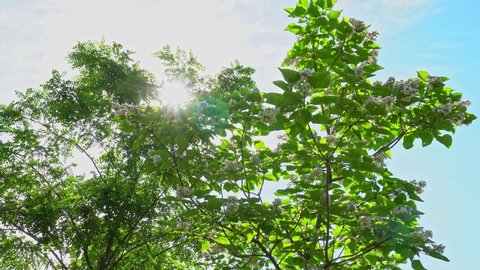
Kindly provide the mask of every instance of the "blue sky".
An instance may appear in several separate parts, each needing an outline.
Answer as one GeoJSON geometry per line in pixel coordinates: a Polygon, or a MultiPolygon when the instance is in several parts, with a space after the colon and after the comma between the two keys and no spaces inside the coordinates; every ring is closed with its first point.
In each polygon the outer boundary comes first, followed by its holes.
{"type": "MultiPolygon", "coordinates": [[[[294,4],[294,0],[180,0],[96,1],[30,0],[16,1],[0,0],[0,101],[4,103],[14,99],[14,91],[37,86],[47,80],[52,69],[68,70],[65,58],[67,51],[79,40],[99,39],[103,37],[108,41],[116,41],[137,52],[135,56],[148,69],[160,75],[161,65],[150,55],[166,43],[193,50],[212,73],[236,59],[257,69],[256,78],[262,91],[274,90],[270,82],[280,77],[276,69],[294,38],[282,30],[289,21],[281,8],[294,4]]],[[[337,8],[344,9],[344,14],[365,20],[382,34],[378,41],[383,48],[378,62],[386,68],[377,74],[381,80],[391,76],[399,78],[414,76],[416,70],[426,70],[435,75],[444,75],[451,78],[449,85],[459,91],[473,103],[471,110],[479,116],[480,98],[477,81],[480,77],[480,1],[472,0],[459,1],[437,0],[339,0],[337,8]]],[[[480,184],[477,180],[480,170],[476,156],[480,151],[480,144],[477,139],[480,129],[478,121],[467,127],[460,127],[454,137],[454,145],[448,150],[437,143],[425,149],[418,145],[414,150],[397,149],[389,165],[400,178],[426,180],[428,185],[420,208],[426,213],[421,224],[433,231],[435,240],[447,246],[446,254],[452,261],[448,263],[425,258],[424,265],[429,269],[442,270],[451,269],[478,270],[476,262],[480,249],[480,195],[480,184]]]]}

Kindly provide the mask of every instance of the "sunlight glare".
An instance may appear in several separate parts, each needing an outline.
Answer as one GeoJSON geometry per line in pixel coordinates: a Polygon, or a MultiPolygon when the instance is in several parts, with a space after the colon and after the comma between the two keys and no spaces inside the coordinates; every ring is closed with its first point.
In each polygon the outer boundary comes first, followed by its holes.
{"type": "Polygon", "coordinates": [[[176,80],[166,81],[163,85],[159,90],[161,102],[169,106],[176,107],[182,107],[189,103],[191,99],[191,90],[183,82],[176,80]]]}

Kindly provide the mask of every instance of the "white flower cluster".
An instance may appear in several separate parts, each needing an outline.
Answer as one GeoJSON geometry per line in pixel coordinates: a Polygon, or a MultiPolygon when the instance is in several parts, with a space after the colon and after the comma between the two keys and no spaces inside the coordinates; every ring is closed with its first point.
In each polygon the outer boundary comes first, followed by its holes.
{"type": "Polygon", "coordinates": [[[356,32],[361,32],[365,26],[365,23],[363,21],[355,19],[356,18],[350,18],[349,21],[352,26],[356,32]]]}
{"type": "Polygon", "coordinates": [[[276,121],[276,116],[278,112],[279,111],[275,108],[266,108],[261,111],[260,111],[259,115],[260,121],[261,121],[267,124],[270,124],[276,121]]]}
{"type": "Polygon", "coordinates": [[[272,203],[273,208],[274,207],[278,207],[282,205],[282,200],[280,198],[276,198],[272,203]]]}
{"type": "Polygon", "coordinates": [[[300,78],[293,86],[293,88],[306,95],[308,95],[310,92],[312,87],[311,86],[308,81],[314,72],[314,70],[310,69],[304,69],[299,71],[300,78]]]}
{"type": "Polygon", "coordinates": [[[458,101],[454,103],[455,104],[453,105],[459,109],[463,110],[468,108],[471,104],[471,101],[469,100],[461,100],[463,101],[458,101]]]}
{"type": "Polygon", "coordinates": [[[365,39],[366,42],[375,41],[376,41],[377,38],[379,34],[377,31],[373,31],[371,32],[366,32],[365,39]]]}
{"type": "Polygon", "coordinates": [[[177,198],[181,198],[190,197],[192,193],[192,192],[189,188],[179,185],[178,185],[176,189],[176,196],[177,198]]]}
{"type": "Polygon", "coordinates": [[[249,163],[253,165],[258,165],[256,166],[260,165],[261,161],[261,160],[258,154],[253,154],[255,155],[250,156],[249,161],[249,163]]]}
{"type": "Polygon", "coordinates": [[[314,72],[314,70],[312,69],[302,69],[304,70],[300,70],[299,72],[301,80],[306,81],[311,77],[314,72]]]}
{"type": "Polygon", "coordinates": [[[372,222],[370,218],[365,216],[361,216],[357,221],[361,229],[370,229],[372,226],[372,222]]]}
{"type": "Polygon", "coordinates": [[[391,88],[395,86],[395,78],[393,77],[389,77],[385,83],[384,82],[384,86],[389,87],[391,88]]]}
{"type": "Polygon", "coordinates": [[[444,253],[445,247],[444,245],[440,244],[436,245],[438,244],[432,244],[432,248],[431,246],[432,250],[433,250],[439,253],[444,253]]]}
{"type": "Polygon", "coordinates": [[[350,201],[351,202],[346,203],[345,206],[346,211],[354,211],[356,209],[356,205],[355,203],[350,201]]]}
{"type": "Polygon", "coordinates": [[[330,134],[325,137],[326,139],[327,144],[331,145],[335,145],[339,142],[339,138],[336,137],[335,134],[330,134]]]}
{"type": "Polygon", "coordinates": [[[374,156],[373,157],[373,163],[378,166],[381,167],[385,167],[385,159],[387,158],[387,154],[386,156],[385,152],[380,152],[374,156]]]}
{"type": "Polygon", "coordinates": [[[435,76],[428,76],[427,80],[428,86],[429,89],[433,89],[432,88],[441,84],[443,84],[443,79],[441,77],[435,76]]]}
{"type": "Polygon", "coordinates": [[[371,96],[366,100],[364,101],[363,107],[367,106],[369,104],[383,105],[388,107],[392,107],[395,103],[396,101],[396,97],[392,96],[387,96],[383,97],[377,96],[371,96]]]}
{"type": "Polygon", "coordinates": [[[260,90],[256,87],[253,88],[249,90],[251,91],[249,91],[251,94],[260,93],[260,90]]]}
{"type": "Polygon", "coordinates": [[[112,110],[117,114],[125,114],[131,111],[135,110],[139,108],[139,106],[137,106],[125,103],[120,104],[116,102],[113,102],[112,105],[112,110]]]}
{"type": "Polygon", "coordinates": [[[162,162],[163,159],[162,158],[160,155],[154,155],[153,157],[153,161],[155,165],[157,165],[161,162],[162,162]]]}
{"type": "Polygon", "coordinates": [[[287,141],[289,138],[287,134],[282,134],[277,136],[278,139],[283,141],[287,141]]]}
{"type": "Polygon", "coordinates": [[[362,77],[364,74],[364,66],[362,65],[355,67],[353,70],[355,76],[358,77],[362,77]]]}
{"type": "Polygon", "coordinates": [[[414,231],[411,234],[411,236],[418,239],[422,242],[426,242],[431,238],[434,236],[430,230],[426,230],[422,227],[416,227],[414,231]]]}
{"type": "Polygon", "coordinates": [[[374,49],[375,50],[372,50],[370,55],[367,60],[367,64],[371,65],[377,63],[379,53],[378,50],[374,49]]]}
{"type": "Polygon", "coordinates": [[[394,77],[389,77],[385,83],[382,85],[391,88],[395,88],[400,90],[400,92],[405,96],[402,100],[407,102],[419,92],[418,88],[420,84],[420,80],[417,78],[411,78],[406,81],[400,80],[401,81],[396,81],[394,77]]]}
{"type": "Polygon", "coordinates": [[[452,106],[449,102],[448,104],[444,104],[433,108],[433,112],[434,111],[443,115],[444,116],[446,116],[450,114],[452,110],[452,106]]]}
{"type": "Polygon", "coordinates": [[[212,258],[211,254],[210,253],[206,251],[207,252],[203,252],[202,255],[206,261],[210,261],[212,258]]]}
{"type": "Polygon", "coordinates": [[[237,212],[239,208],[239,201],[236,197],[232,196],[229,196],[225,205],[225,209],[226,213],[231,214],[237,212]]]}
{"type": "Polygon", "coordinates": [[[223,171],[227,171],[234,172],[238,171],[242,169],[242,166],[236,162],[235,161],[225,160],[224,162],[223,171]]]}
{"type": "Polygon", "coordinates": [[[423,193],[424,189],[426,186],[426,182],[422,180],[416,181],[418,180],[413,180],[409,182],[413,185],[414,185],[415,192],[418,194],[419,194],[423,193]]]}
{"type": "Polygon", "coordinates": [[[189,228],[189,224],[185,222],[180,222],[177,224],[177,228],[180,230],[187,230],[189,228]]]}
{"type": "Polygon", "coordinates": [[[315,169],[311,171],[310,176],[310,177],[314,179],[320,177],[323,173],[323,169],[320,167],[319,167],[315,168],[315,169]]]}
{"type": "Polygon", "coordinates": [[[396,83],[396,87],[399,89],[404,96],[405,96],[402,100],[407,102],[418,93],[418,87],[420,82],[418,78],[411,78],[406,81],[400,81],[396,83]]]}
{"type": "Polygon", "coordinates": [[[411,209],[407,207],[401,206],[397,206],[399,207],[396,207],[392,209],[392,213],[396,215],[411,214],[411,209]]]}

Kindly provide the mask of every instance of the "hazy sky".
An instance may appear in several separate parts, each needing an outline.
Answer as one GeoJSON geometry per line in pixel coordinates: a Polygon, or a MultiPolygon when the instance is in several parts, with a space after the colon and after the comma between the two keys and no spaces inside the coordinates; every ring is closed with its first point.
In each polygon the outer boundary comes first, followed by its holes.
{"type": "MultiPolygon", "coordinates": [[[[279,78],[277,68],[294,38],[282,29],[290,22],[282,9],[296,3],[291,0],[139,0],[132,1],[112,0],[0,0],[0,103],[6,103],[14,99],[14,91],[35,87],[48,79],[52,69],[69,70],[64,58],[68,51],[79,41],[105,38],[108,42],[115,41],[136,52],[134,58],[141,61],[144,67],[160,76],[161,65],[151,54],[166,44],[192,50],[212,74],[236,59],[257,69],[256,78],[262,90],[267,91],[274,89],[270,82],[279,78]]],[[[472,100],[472,111],[479,115],[480,96],[477,90],[480,77],[480,20],[480,1],[474,0],[455,1],[443,0],[339,0],[337,8],[344,9],[344,14],[365,20],[381,33],[379,42],[382,47],[379,63],[386,68],[377,74],[381,80],[391,75],[398,78],[414,76],[416,70],[428,70],[434,75],[445,75],[452,78],[449,85],[464,93],[464,97],[472,100]]],[[[477,257],[480,253],[480,185],[477,177],[480,173],[479,159],[475,155],[480,152],[480,145],[476,137],[480,130],[476,122],[468,127],[461,127],[455,135],[453,147],[448,150],[436,143],[428,148],[407,151],[401,150],[395,151],[391,165],[396,174],[407,179],[425,179],[428,184],[424,197],[425,201],[420,207],[426,214],[422,220],[422,225],[433,230],[435,240],[447,246],[446,254],[451,260],[450,264],[426,258],[424,265],[429,269],[442,270],[453,269],[478,270],[477,257]]]]}

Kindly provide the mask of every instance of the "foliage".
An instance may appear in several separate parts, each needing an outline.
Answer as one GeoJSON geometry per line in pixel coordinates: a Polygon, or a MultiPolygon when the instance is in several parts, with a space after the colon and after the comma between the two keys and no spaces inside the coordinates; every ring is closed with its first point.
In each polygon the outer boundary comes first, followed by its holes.
{"type": "Polygon", "coordinates": [[[251,77],[255,71],[236,62],[215,76],[202,75],[203,67],[191,53],[165,47],[155,54],[164,64],[169,78],[180,80],[191,89],[194,99],[184,107],[174,108],[158,103],[153,76],[130,59],[130,53],[117,44],[107,45],[104,41],[79,43],[69,55],[69,61],[80,75],[68,81],[58,72],[39,90],[28,89],[16,102],[0,107],[1,136],[0,151],[0,217],[1,241],[0,266],[6,269],[46,267],[64,269],[232,269],[401,269],[397,266],[410,261],[414,269],[424,269],[419,259],[421,253],[448,261],[442,254],[444,246],[433,243],[431,232],[420,227],[418,220],[422,213],[415,207],[425,182],[399,179],[388,170],[385,161],[391,157],[391,149],[401,142],[408,150],[418,138],[425,147],[435,140],[450,148],[456,126],[471,123],[476,117],[466,111],[470,101],[461,100],[461,95],[445,85],[447,78],[431,76],[423,70],[408,80],[369,81],[380,68],[376,60],[379,48],[375,42],[376,32],[370,32],[364,22],[341,17],[332,0],[300,0],[296,7],[285,9],[296,21],[285,28],[298,37],[279,71],[284,79],[275,82],[278,92],[260,92],[251,77]],[[275,182],[277,199],[267,201],[264,186],[275,182]],[[78,161],[90,163],[91,173],[76,167],[78,161]],[[276,148],[267,147],[273,141],[280,142],[276,148]]]}

